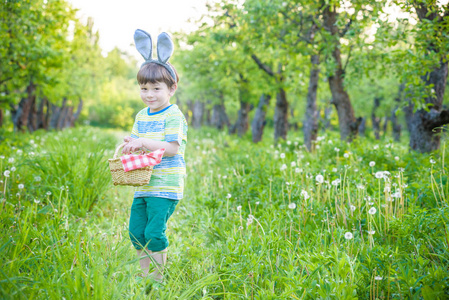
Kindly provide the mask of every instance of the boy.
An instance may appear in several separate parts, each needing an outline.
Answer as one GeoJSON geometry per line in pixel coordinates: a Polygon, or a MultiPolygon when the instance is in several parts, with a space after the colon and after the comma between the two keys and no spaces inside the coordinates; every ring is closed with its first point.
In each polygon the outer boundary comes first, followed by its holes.
{"type": "MultiPolygon", "coordinates": [[[[141,110],[136,116],[131,136],[125,137],[123,141],[127,142],[122,151],[125,155],[137,151],[153,151],[161,148],[165,148],[164,156],[160,164],[154,166],[149,184],[136,188],[132,205],[129,226],[130,237],[140,259],[140,264],[145,276],[149,273],[150,260],[154,262],[155,270],[150,275],[152,279],[161,282],[163,277],[163,272],[167,257],[167,248],[169,243],[165,234],[166,224],[180,199],[182,199],[185,173],[185,165],[184,156],[187,140],[187,124],[184,116],[175,103],[170,105],[170,99],[175,93],[179,79],[175,69],[166,62],[151,60],[151,53],[145,57],[146,61],[137,74],[137,78],[140,88],[140,95],[143,102],[147,107],[141,110]]],[[[136,45],[141,53],[136,35],[137,30],[135,36],[136,45]]],[[[151,48],[151,37],[149,42],[151,48]]],[[[160,43],[158,39],[158,48],[160,43]]]]}

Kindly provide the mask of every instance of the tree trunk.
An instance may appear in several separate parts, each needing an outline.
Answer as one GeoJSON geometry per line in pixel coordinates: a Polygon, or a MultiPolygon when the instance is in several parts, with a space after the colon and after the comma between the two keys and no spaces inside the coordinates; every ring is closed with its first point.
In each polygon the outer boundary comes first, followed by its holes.
{"type": "MultiPolygon", "coordinates": [[[[332,111],[332,107],[331,105],[327,105],[324,109],[323,129],[323,132],[330,128],[331,115],[332,111]]],[[[331,102],[332,104],[332,101],[331,102]]]]}
{"type": "Polygon", "coordinates": [[[63,98],[63,100],[59,116],[58,117],[56,128],[60,130],[63,129],[66,116],[67,116],[68,109],[67,102],[67,98],[63,98]]]}
{"type": "Polygon", "coordinates": [[[336,38],[334,48],[332,52],[332,57],[334,58],[336,65],[334,74],[328,77],[329,84],[332,96],[332,102],[335,106],[337,110],[341,140],[351,141],[356,137],[358,128],[361,118],[357,119],[355,117],[352,105],[349,96],[344,87],[344,71],[342,67],[339,37],[338,28],[336,24],[337,18],[337,13],[334,7],[332,12],[330,5],[326,5],[323,14],[324,27],[330,34],[336,38]]]}
{"type": "Polygon", "coordinates": [[[257,143],[262,140],[263,131],[266,123],[266,113],[271,99],[271,95],[262,94],[259,101],[258,106],[255,113],[254,118],[252,122],[252,139],[254,143],[257,143]]]}
{"type": "Polygon", "coordinates": [[[276,144],[280,138],[286,140],[287,136],[288,126],[288,104],[285,91],[283,88],[279,88],[278,92],[276,96],[276,103],[274,115],[274,138],[276,144]]]}
{"type": "Polygon", "coordinates": [[[16,130],[22,131],[26,128],[28,128],[28,122],[31,111],[35,101],[35,94],[36,86],[31,81],[27,87],[27,96],[20,101],[17,109],[12,109],[12,117],[15,131],[16,130]]]}
{"type": "Polygon", "coordinates": [[[319,55],[311,55],[311,69],[309,83],[307,98],[307,102],[305,115],[305,119],[303,127],[304,135],[304,143],[309,151],[312,151],[312,142],[316,141],[318,129],[318,124],[317,119],[318,113],[316,103],[317,92],[319,75],[319,55]]]}
{"type": "Polygon", "coordinates": [[[397,116],[397,112],[399,109],[400,103],[403,96],[403,93],[405,86],[404,84],[400,84],[398,95],[395,99],[396,104],[393,110],[391,115],[392,127],[393,137],[396,142],[399,142],[400,140],[402,126],[399,123],[397,116]]]}
{"type": "Polygon", "coordinates": [[[3,125],[3,121],[4,117],[3,113],[3,109],[0,108],[0,129],[3,125]]]}
{"type": "Polygon", "coordinates": [[[71,122],[70,126],[73,127],[74,127],[75,123],[78,119],[80,115],[81,111],[83,107],[83,101],[80,97],[78,105],[77,110],[73,116],[71,120],[71,122]]]}
{"type": "Polygon", "coordinates": [[[385,138],[387,133],[388,127],[389,118],[386,116],[384,117],[383,118],[383,137],[385,138]]]}
{"type": "Polygon", "coordinates": [[[219,104],[215,104],[212,109],[211,125],[220,130],[224,129],[225,126],[230,127],[230,124],[229,119],[226,113],[225,107],[223,101],[223,95],[220,96],[221,103],[219,104]]]}
{"type": "Polygon", "coordinates": [[[449,111],[444,109],[444,111],[442,105],[448,73],[448,63],[446,62],[440,61],[440,66],[421,78],[426,82],[426,86],[432,84],[435,91],[435,97],[428,97],[426,100],[426,104],[432,104],[429,113],[422,109],[420,109],[413,113],[413,105],[409,105],[406,111],[407,122],[410,133],[410,145],[411,149],[424,153],[433,151],[439,149],[440,143],[440,137],[441,127],[449,122],[449,111]]]}
{"type": "Polygon", "coordinates": [[[204,110],[205,104],[199,101],[195,101],[193,105],[192,116],[192,124],[194,128],[199,128],[201,127],[204,113],[204,110]]]}
{"type": "Polygon", "coordinates": [[[237,133],[240,137],[244,135],[247,131],[249,127],[248,120],[248,115],[251,109],[251,107],[250,103],[244,101],[247,101],[247,99],[241,99],[240,102],[240,108],[238,112],[238,117],[236,122],[232,127],[230,131],[231,134],[237,133]]]}
{"type": "Polygon", "coordinates": [[[366,117],[363,117],[361,121],[359,126],[358,131],[359,136],[365,136],[366,126],[366,117]]]}
{"type": "Polygon", "coordinates": [[[376,117],[376,113],[375,115],[377,109],[380,105],[380,101],[381,99],[377,97],[375,97],[374,100],[374,105],[372,111],[371,117],[375,139],[378,140],[380,139],[380,123],[381,119],[378,117],[376,117]]]}

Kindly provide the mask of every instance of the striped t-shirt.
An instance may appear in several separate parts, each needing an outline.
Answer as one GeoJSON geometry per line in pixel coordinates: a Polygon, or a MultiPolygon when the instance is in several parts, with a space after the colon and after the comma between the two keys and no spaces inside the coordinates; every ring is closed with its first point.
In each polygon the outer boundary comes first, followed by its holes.
{"type": "Polygon", "coordinates": [[[148,185],[136,187],[134,197],[158,197],[178,200],[183,198],[184,181],[186,170],[184,156],[187,140],[187,123],[183,114],[175,103],[160,111],[154,113],[150,113],[148,108],[142,109],[136,116],[134,125],[132,131],[131,137],[136,138],[147,138],[153,140],[170,142],[177,141],[180,146],[177,155],[170,157],[163,157],[160,164],[154,166],[150,181],[148,185]]]}

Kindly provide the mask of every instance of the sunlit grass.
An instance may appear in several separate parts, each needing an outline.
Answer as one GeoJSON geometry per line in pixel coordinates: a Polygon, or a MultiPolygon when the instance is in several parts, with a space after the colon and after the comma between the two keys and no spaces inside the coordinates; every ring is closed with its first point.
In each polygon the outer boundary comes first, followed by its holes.
{"type": "MultiPolygon", "coordinates": [[[[360,138],[351,144],[341,143],[332,133],[320,137],[314,153],[308,153],[301,145],[301,139],[293,133],[289,140],[274,147],[269,139],[256,146],[245,138],[241,139],[211,130],[190,131],[187,153],[188,174],[185,198],[181,201],[169,223],[168,235],[170,242],[165,288],[151,291],[150,297],[164,299],[412,299],[445,299],[449,293],[447,181],[446,168],[447,160],[444,149],[430,155],[410,153],[405,145],[389,141],[375,142],[360,138]]],[[[122,134],[98,130],[82,128],[56,133],[39,133],[34,136],[9,136],[0,147],[2,230],[0,253],[2,265],[0,275],[0,295],[6,299],[87,299],[139,299],[144,297],[144,282],[138,281],[139,264],[127,232],[132,195],[132,188],[112,187],[106,164],[122,134]]]]}

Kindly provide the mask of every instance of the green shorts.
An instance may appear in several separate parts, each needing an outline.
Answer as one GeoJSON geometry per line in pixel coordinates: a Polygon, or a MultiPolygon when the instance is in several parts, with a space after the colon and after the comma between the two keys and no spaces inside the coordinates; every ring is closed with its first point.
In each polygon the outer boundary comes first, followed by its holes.
{"type": "Polygon", "coordinates": [[[167,226],[167,222],[174,211],[179,200],[173,200],[165,198],[153,197],[139,197],[133,199],[131,210],[129,225],[129,235],[132,243],[137,250],[141,250],[146,245],[147,248],[152,251],[159,251],[163,250],[169,246],[169,243],[165,233],[167,226]]]}

